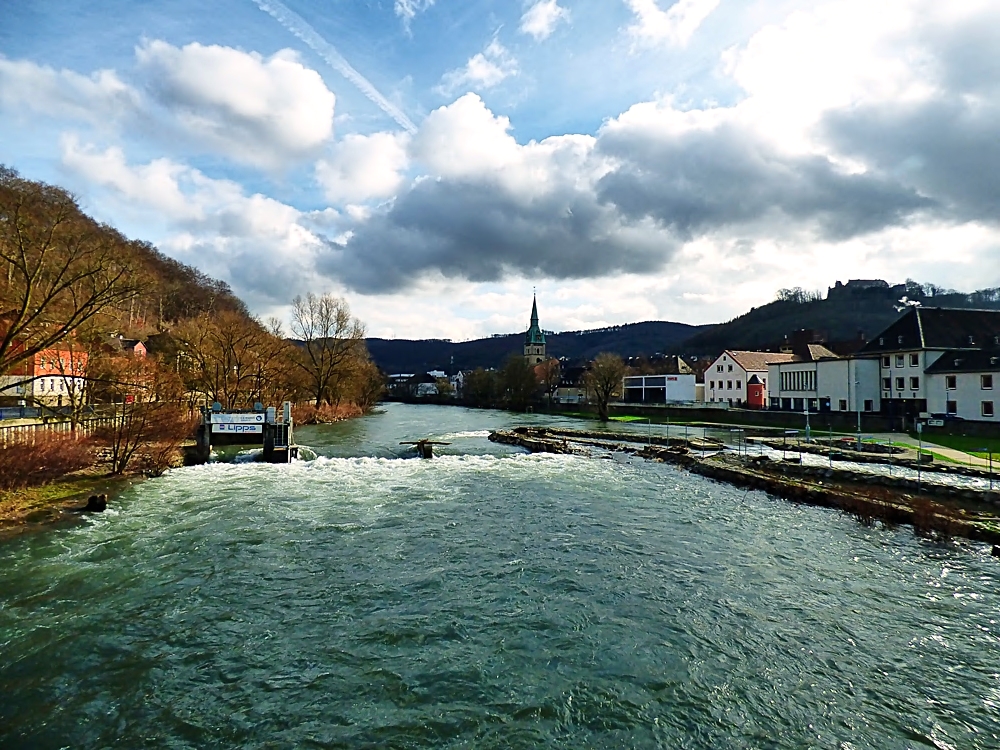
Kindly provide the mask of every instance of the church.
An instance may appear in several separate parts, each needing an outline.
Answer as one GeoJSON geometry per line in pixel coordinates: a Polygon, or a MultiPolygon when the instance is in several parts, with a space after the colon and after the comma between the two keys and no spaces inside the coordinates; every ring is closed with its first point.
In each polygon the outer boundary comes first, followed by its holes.
{"type": "Polygon", "coordinates": [[[533,302],[530,321],[530,325],[525,335],[525,341],[523,350],[525,359],[528,365],[532,367],[547,360],[546,351],[546,343],[544,334],[539,325],[536,299],[533,296],[533,302]]]}

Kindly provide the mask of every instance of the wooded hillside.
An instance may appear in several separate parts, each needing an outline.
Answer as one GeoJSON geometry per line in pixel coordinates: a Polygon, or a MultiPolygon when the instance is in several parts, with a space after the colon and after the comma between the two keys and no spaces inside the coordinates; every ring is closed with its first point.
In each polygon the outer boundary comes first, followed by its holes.
{"type": "MultiPolygon", "coordinates": [[[[501,367],[510,354],[523,352],[524,332],[457,343],[444,340],[417,340],[368,338],[367,345],[373,359],[386,373],[415,373],[437,370],[452,371],[501,367]]],[[[640,354],[649,355],[674,351],[686,340],[706,327],[678,323],[653,321],[637,323],[592,330],[546,334],[548,354],[556,358],[565,357],[570,360],[591,360],[599,353],[610,352],[625,356],[640,354]]]]}

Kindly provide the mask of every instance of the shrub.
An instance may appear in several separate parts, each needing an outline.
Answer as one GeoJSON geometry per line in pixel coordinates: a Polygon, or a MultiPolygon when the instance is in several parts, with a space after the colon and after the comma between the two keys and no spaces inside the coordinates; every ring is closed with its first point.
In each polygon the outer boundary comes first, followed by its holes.
{"type": "Polygon", "coordinates": [[[94,465],[95,451],[93,443],[86,439],[63,433],[53,433],[39,429],[24,439],[15,441],[0,450],[0,491],[47,484],[67,474],[94,465]]]}
{"type": "Polygon", "coordinates": [[[294,406],[292,412],[293,422],[298,425],[331,423],[362,415],[363,411],[359,406],[348,403],[342,403],[336,405],[325,403],[317,409],[314,404],[309,403],[294,406]]]}

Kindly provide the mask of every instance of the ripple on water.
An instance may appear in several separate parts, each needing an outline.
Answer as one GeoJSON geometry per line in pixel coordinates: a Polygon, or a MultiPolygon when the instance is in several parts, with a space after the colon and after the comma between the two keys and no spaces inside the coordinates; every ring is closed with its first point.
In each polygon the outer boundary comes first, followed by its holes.
{"type": "MultiPolygon", "coordinates": [[[[835,512],[789,505],[759,492],[743,492],[659,465],[495,453],[474,427],[457,427],[453,439],[481,443],[481,455],[449,455],[431,461],[326,456],[285,466],[224,463],[178,470],[129,490],[117,516],[96,517],[79,527],[15,540],[0,547],[0,740],[4,747],[72,746],[411,747],[997,747],[1000,728],[996,565],[978,545],[939,546],[916,540],[908,531],[863,527],[835,512]]],[[[322,453],[321,432],[308,435],[322,453]]]]}

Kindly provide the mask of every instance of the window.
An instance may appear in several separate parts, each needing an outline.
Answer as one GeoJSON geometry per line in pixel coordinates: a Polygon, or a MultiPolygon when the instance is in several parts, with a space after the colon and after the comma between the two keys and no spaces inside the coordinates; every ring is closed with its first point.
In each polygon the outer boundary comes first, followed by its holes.
{"type": "Polygon", "coordinates": [[[948,400],[946,403],[946,413],[949,415],[953,415],[957,414],[957,401],[952,400],[948,400]]]}
{"type": "Polygon", "coordinates": [[[717,372],[724,372],[723,367],[720,363],[720,365],[717,365],[717,372]]]}
{"type": "Polygon", "coordinates": [[[713,380],[714,381],[710,381],[710,389],[714,389],[715,387],[715,381],[713,380]]]}
{"type": "Polygon", "coordinates": [[[909,363],[911,367],[915,367],[919,366],[919,353],[911,353],[909,357],[909,363]]]}
{"type": "Polygon", "coordinates": [[[869,412],[874,412],[874,400],[864,400],[864,411],[869,412]]]}
{"type": "Polygon", "coordinates": [[[763,380],[762,378],[762,385],[765,389],[767,386],[767,382],[765,377],[763,380]]]}
{"type": "Polygon", "coordinates": [[[994,401],[982,401],[981,404],[981,415],[984,417],[994,417],[994,401]]]}
{"type": "Polygon", "coordinates": [[[897,337],[897,341],[899,345],[902,345],[903,343],[904,338],[901,334],[897,337]]]}
{"type": "Polygon", "coordinates": [[[895,356],[895,367],[904,367],[905,362],[904,361],[904,355],[900,354],[895,356]]]}
{"type": "Polygon", "coordinates": [[[895,377],[895,385],[896,389],[902,391],[905,387],[905,377],[895,377]]]}
{"type": "Polygon", "coordinates": [[[988,390],[993,388],[993,378],[992,374],[982,374],[981,377],[981,389],[988,390]]]}
{"type": "Polygon", "coordinates": [[[737,389],[741,389],[742,387],[742,381],[738,380],[736,382],[736,387],[737,389]]]}
{"type": "Polygon", "coordinates": [[[946,386],[946,390],[955,390],[957,386],[957,380],[956,376],[952,375],[945,376],[946,386]]]}
{"type": "Polygon", "coordinates": [[[846,399],[840,399],[839,402],[839,410],[842,411],[847,411],[848,405],[847,407],[847,403],[848,403],[846,399]]]}
{"type": "Polygon", "coordinates": [[[879,345],[882,346],[884,345],[884,339],[885,338],[881,337],[879,339],[879,345]]]}
{"type": "Polygon", "coordinates": [[[728,372],[732,372],[733,370],[733,364],[732,366],[731,364],[727,366],[727,370],[728,372]]]}
{"type": "Polygon", "coordinates": [[[732,390],[733,386],[733,381],[729,380],[727,382],[727,390],[732,390]]]}
{"type": "Polygon", "coordinates": [[[892,386],[891,385],[891,378],[887,377],[882,379],[883,385],[883,389],[888,390],[890,390],[892,386]]]}
{"type": "Polygon", "coordinates": [[[909,377],[910,385],[910,390],[918,390],[920,387],[920,377],[909,377]]]}
{"type": "Polygon", "coordinates": [[[889,368],[891,365],[891,357],[887,356],[883,356],[881,359],[881,363],[882,367],[889,368]]]}

